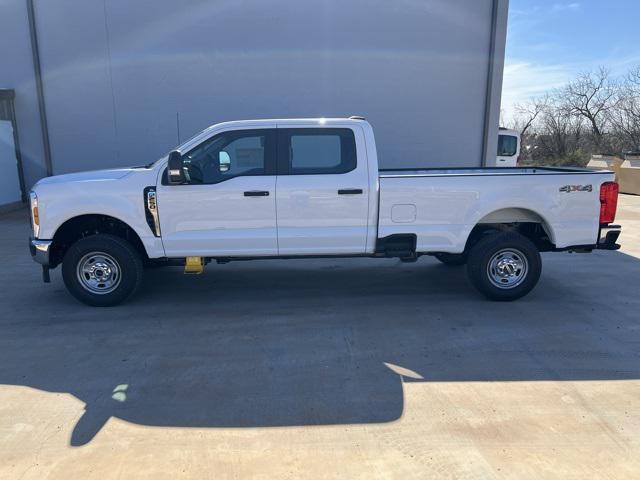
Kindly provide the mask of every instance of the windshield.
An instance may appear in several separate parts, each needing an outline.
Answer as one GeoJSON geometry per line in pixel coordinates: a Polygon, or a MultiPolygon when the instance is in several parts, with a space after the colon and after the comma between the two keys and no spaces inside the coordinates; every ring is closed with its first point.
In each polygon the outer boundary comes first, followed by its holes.
{"type": "Polygon", "coordinates": [[[177,150],[182,150],[182,147],[186,145],[199,136],[206,132],[210,128],[210,126],[188,138],[188,139],[177,146],[172,148],[166,152],[157,159],[147,164],[140,167],[132,167],[135,168],[151,168],[157,163],[167,158],[170,152],[177,150]]]}

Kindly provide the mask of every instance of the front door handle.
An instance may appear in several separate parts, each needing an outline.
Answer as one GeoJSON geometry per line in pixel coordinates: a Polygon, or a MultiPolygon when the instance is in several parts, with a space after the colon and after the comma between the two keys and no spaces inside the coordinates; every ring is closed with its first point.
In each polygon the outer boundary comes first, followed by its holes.
{"type": "Polygon", "coordinates": [[[260,197],[269,196],[269,191],[245,191],[244,194],[245,197],[260,197]]]}
{"type": "Polygon", "coordinates": [[[338,192],[339,195],[354,195],[363,194],[363,190],[361,189],[342,189],[338,190],[338,192]]]}

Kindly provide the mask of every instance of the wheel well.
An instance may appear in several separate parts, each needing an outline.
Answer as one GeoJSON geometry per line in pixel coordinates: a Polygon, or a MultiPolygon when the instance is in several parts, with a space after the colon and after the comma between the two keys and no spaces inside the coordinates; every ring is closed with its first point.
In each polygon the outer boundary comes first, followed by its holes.
{"type": "Polygon", "coordinates": [[[121,238],[129,242],[140,254],[142,259],[147,259],[148,257],[142,241],[135,231],[128,225],[117,218],[105,215],[91,214],[72,218],[63,223],[57,230],[53,238],[50,256],[50,263],[51,267],[57,266],[62,260],[67,250],[72,244],[81,239],[92,235],[101,234],[110,234],[121,238]]]}
{"type": "Polygon", "coordinates": [[[497,232],[513,232],[521,234],[533,242],[540,252],[553,250],[555,246],[549,236],[547,229],[543,223],[537,222],[510,222],[508,223],[480,223],[475,226],[468,237],[465,248],[465,253],[486,235],[497,232]]]}
{"type": "Polygon", "coordinates": [[[553,231],[543,217],[534,211],[523,208],[507,208],[494,211],[486,215],[480,219],[470,234],[468,238],[465,250],[466,251],[485,235],[492,232],[499,231],[508,231],[518,233],[526,237],[533,242],[540,251],[548,251],[555,248],[554,242],[553,231]]]}

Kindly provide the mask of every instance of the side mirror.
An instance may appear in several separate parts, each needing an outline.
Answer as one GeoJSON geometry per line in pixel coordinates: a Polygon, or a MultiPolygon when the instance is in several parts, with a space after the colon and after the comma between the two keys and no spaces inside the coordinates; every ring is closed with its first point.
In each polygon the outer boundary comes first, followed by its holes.
{"type": "Polygon", "coordinates": [[[167,176],[169,184],[180,184],[184,183],[185,179],[185,174],[183,168],[183,160],[181,154],[177,151],[173,151],[169,154],[168,163],[168,174],[167,176]]]}

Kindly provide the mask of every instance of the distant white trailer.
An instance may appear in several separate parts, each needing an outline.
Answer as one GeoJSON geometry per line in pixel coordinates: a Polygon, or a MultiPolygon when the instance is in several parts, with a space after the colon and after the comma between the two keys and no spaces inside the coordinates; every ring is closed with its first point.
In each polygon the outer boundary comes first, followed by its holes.
{"type": "Polygon", "coordinates": [[[487,166],[508,167],[516,167],[519,159],[521,146],[521,141],[519,133],[514,130],[504,128],[500,128],[498,138],[497,157],[496,155],[495,165],[489,165],[487,166]]]}

